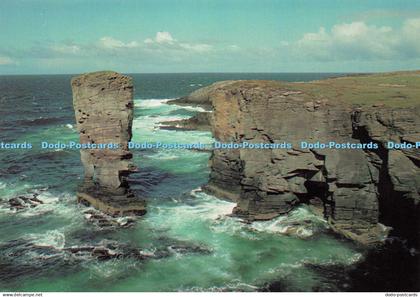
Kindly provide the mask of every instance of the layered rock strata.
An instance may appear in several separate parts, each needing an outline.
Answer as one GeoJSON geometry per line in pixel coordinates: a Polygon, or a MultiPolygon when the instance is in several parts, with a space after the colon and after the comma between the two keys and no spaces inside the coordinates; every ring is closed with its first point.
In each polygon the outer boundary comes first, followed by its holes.
{"type": "Polygon", "coordinates": [[[418,246],[420,245],[420,149],[388,149],[388,142],[400,144],[414,144],[420,141],[420,106],[407,109],[375,108],[364,110],[356,110],[352,113],[353,137],[363,142],[372,141],[378,144],[379,149],[365,152],[369,157],[371,170],[374,174],[379,206],[380,220],[385,224],[391,226],[401,235],[411,240],[418,246]]]}
{"type": "Polygon", "coordinates": [[[71,83],[73,94],[73,102],[78,130],[80,134],[80,144],[87,144],[106,145],[106,148],[92,148],[79,150],[85,173],[84,181],[77,194],[79,201],[93,206],[107,213],[114,215],[145,214],[145,203],[132,194],[126,181],[126,177],[137,168],[131,163],[132,155],[128,149],[128,143],[131,139],[132,135],[133,107],[133,83],[130,77],[114,72],[97,72],[86,74],[73,78],[71,83]]]}
{"type": "Polygon", "coordinates": [[[401,108],[371,107],[357,108],[349,104],[325,98],[316,98],[298,84],[292,88],[287,84],[259,81],[242,81],[234,83],[229,82],[221,87],[212,88],[207,98],[212,107],[212,131],[216,140],[225,143],[292,143],[291,149],[215,149],[210,160],[211,171],[209,183],[204,187],[207,192],[238,202],[233,213],[247,220],[266,220],[288,212],[300,203],[307,203],[328,219],[333,229],[352,239],[367,244],[377,243],[389,232],[380,222],[406,232],[408,237],[418,239],[419,225],[420,164],[419,159],[419,149],[391,150],[386,147],[388,141],[413,143],[420,140],[420,108],[405,109],[401,108]],[[309,142],[364,143],[376,143],[379,149],[302,149],[299,144],[303,141],[309,142]]]}

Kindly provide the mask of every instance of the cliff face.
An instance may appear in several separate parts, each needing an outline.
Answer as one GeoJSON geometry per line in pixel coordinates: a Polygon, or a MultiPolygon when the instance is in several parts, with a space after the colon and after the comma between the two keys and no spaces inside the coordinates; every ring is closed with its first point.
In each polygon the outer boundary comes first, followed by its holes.
{"type": "Polygon", "coordinates": [[[108,213],[115,214],[135,213],[139,214],[144,213],[144,203],[138,200],[130,193],[129,188],[125,181],[125,177],[136,168],[130,162],[132,155],[128,149],[128,143],[131,139],[132,133],[131,129],[133,117],[133,86],[131,78],[115,72],[96,72],[79,76],[72,79],[73,102],[78,130],[80,134],[80,144],[116,144],[117,148],[113,147],[85,149],[80,150],[81,158],[85,171],[84,183],[80,188],[78,194],[79,201],[90,204],[108,213]]]}
{"type": "Polygon", "coordinates": [[[419,150],[386,150],[386,141],[404,142],[420,141],[420,117],[419,108],[408,109],[372,108],[355,108],[350,105],[321,96],[315,96],[302,85],[257,81],[241,81],[213,89],[209,100],[213,107],[212,126],[214,136],[219,142],[278,143],[288,142],[293,145],[293,149],[215,149],[210,161],[211,173],[206,190],[216,195],[234,200],[238,203],[233,213],[249,220],[270,219],[280,214],[286,213],[299,203],[308,203],[317,211],[327,217],[333,228],[348,237],[367,244],[376,242],[388,232],[379,222],[407,231],[407,222],[411,227],[410,236],[418,237],[418,225],[420,182],[419,150]],[[379,149],[299,149],[301,141],[313,142],[362,143],[372,142],[378,143],[379,149]]]}
{"type": "Polygon", "coordinates": [[[398,143],[417,143],[420,139],[420,106],[408,109],[396,109],[386,108],[363,111],[357,110],[352,115],[352,120],[354,131],[354,137],[364,142],[371,141],[378,143],[380,149],[373,152],[367,152],[372,156],[370,160],[373,171],[378,178],[375,184],[377,188],[379,204],[380,219],[385,224],[393,227],[397,232],[405,237],[414,241],[418,246],[420,242],[420,149],[387,149],[387,141],[398,143]]]}

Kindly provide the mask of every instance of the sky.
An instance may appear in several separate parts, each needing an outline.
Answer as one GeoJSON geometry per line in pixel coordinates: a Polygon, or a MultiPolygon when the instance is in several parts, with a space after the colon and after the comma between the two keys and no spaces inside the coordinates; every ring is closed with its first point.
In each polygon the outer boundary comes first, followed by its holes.
{"type": "Polygon", "coordinates": [[[420,69],[420,0],[415,0],[0,0],[0,74],[69,74],[103,70],[113,70],[126,73],[219,72],[370,72],[420,69]]]}

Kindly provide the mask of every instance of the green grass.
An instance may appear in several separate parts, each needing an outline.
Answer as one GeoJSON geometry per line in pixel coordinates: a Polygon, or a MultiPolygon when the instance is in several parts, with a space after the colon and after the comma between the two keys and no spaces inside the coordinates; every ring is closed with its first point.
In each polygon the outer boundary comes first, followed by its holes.
{"type": "Polygon", "coordinates": [[[298,88],[307,93],[319,98],[325,98],[331,100],[336,100],[346,102],[350,104],[365,105],[383,105],[391,107],[410,107],[420,105],[420,71],[412,71],[410,72],[398,72],[386,73],[363,75],[349,76],[329,79],[300,84],[298,88]]]}
{"type": "MultiPolygon", "coordinates": [[[[420,71],[406,71],[402,72],[397,72],[370,74],[353,75],[308,82],[304,82],[290,83],[274,81],[246,81],[244,85],[251,88],[255,87],[264,88],[277,88],[300,91],[304,92],[305,96],[308,100],[322,100],[327,99],[331,102],[340,102],[347,103],[351,105],[370,106],[380,106],[382,105],[396,108],[401,107],[409,107],[420,106],[420,71]]],[[[238,82],[243,86],[244,82],[238,82]]],[[[233,83],[232,87],[237,85],[233,83]]]]}

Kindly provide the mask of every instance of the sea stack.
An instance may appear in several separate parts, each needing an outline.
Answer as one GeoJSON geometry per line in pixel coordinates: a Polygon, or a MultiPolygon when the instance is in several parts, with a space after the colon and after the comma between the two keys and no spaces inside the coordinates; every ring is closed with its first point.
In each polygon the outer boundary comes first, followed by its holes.
{"type": "Polygon", "coordinates": [[[113,215],[141,215],[145,213],[145,202],[134,195],[130,190],[126,180],[127,176],[132,172],[136,170],[135,166],[131,163],[132,155],[128,148],[128,143],[131,139],[132,135],[133,107],[133,85],[131,77],[110,71],[84,74],[73,78],[71,82],[77,129],[80,134],[80,145],[90,145],[89,149],[80,149],[82,163],[84,167],[85,174],[83,183],[79,188],[77,193],[78,201],[85,204],[90,205],[106,213],[113,215]],[[106,147],[92,147],[96,145],[106,147]]]}

